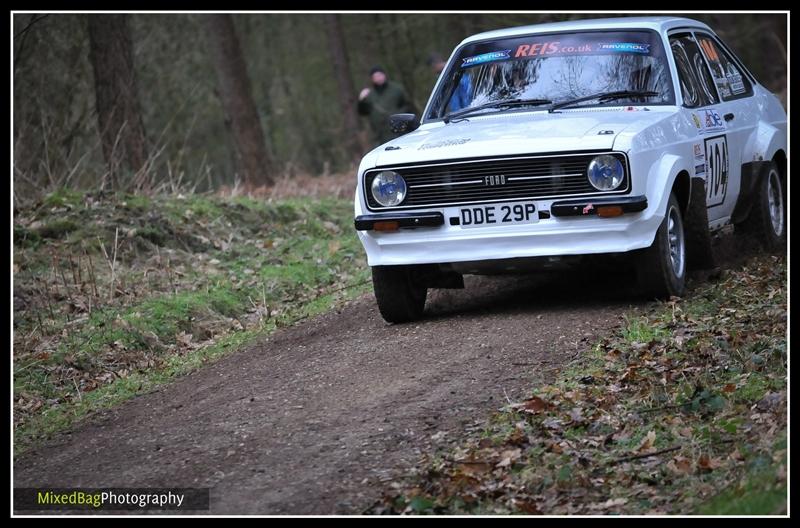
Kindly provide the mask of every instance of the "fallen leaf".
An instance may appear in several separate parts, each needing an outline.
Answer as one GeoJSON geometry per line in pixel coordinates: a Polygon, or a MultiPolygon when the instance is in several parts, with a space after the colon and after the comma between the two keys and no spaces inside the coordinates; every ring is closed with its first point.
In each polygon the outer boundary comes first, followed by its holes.
{"type": "Polygon", "coordinates": [[[569,415],[572,420],[573,424],[579,424],[583,422],[584,418],[582,412],[582,408],[576,407],[570,411],[569,415]]]}
{"type": "Polygon", "coordinates": [[[680,436],[688,438],[693,436],[693,431],[691,427],[685,427],[678,430],[678,433],[680,436]]]}
{"type": "Polygon", "coordinates": [[[626,504],[629,500],[626,498],[617,498],[613,499],[610,499],[603,504],[604,508],[609,508],[626,504]]]}
{"type": "Polygon", "coordinates": [[[734,460],[741,461],[745,460],[745,458],[738,449],[738,448],[739,447],[735,448],[733,452],[729,454],[729,457],[734,460]]]}
{"type": "Polygon", "coordinates": [[[629,500],[625,498],[615,498],[613,499],[609,499],[604,502],[600,502],[589,505],[589,508],[593,510],[600,510],[612,508],[626,504],[629,500]]]}
{"type": "Polygon", "coordinates": [[[637,450],[639,452],[643,452],[651,449],[656,441],[656,435],[655,431],[650,430],[647,434],[642,441],[637,450]]]}
{"type": "Polygon", "coordinates": [[[710,457],[706,454],[702,454],[699,458],[697,462],[698,469],[709,471],[720,467],[723,465],[722,461],[718,458],[714,458],[710,457]]]}
{"type": "Polygon", "coordinates": [[[548,429],[555,431],[560,431],[563,429],[561,420],[557,418],[553,417],[549,417],[542,421],[542,426],[548,429]]]}
{"type": "Polygon", "coordinates": [[[535,396],[523,402],[522,409],[526,412],[534,414],[551,409],[553,406],[549,403],[542,399],[536,396],[535,396]]]}
{"type": "Polygon", "coordinates": [[[527,436],[524,431],[520,428],[516,428],[505,440],[506,444],[517,445],[523,445],[528,441],[527,436]]]}
{"type": "Polygon", "coordinates": [[[536,502],[528,500],[514,499],[514,506],[518,509],[530,515],[542,515],[543,513],[539,508],[536,502]]]}
{"type": "Polygon", "coordinates": [[[563,453],[563,449],[559,444],[555,442],[552,442],[548,444],[548,448],[553,452],[557,454],[559,454],[563,453]]]}
{"type": "Polygon", "coordinates": [[[636,367],[629,367],[625,372],[620,379],[620,381],[623,381],[628,382],[633,381],[636,377],[636,367]]]}
{"type": "Polygon", "coordinates": [[[491,464],[484,462],[462,462],[458,464],[458,468],[462,474],[470,476],[474,476],[483,474],[491,472],[492,468],[491,464]]]}
{"type": "Polygon", "coordinates": [[[780,393],[770,392],[757,402],[756,406],[759,410],[766,411],[774,408],[778,406],[782,401],[782,394],[780,393]]]}
{"type": "Polygon", "coordinates": [[[507,467],[514,463],[521,455],[521,449],[514,449],[512,450],[506,450],[501,453],[501,461],[495,467],[507,467]]]}
{"type": "Polygon", "coordinates": [[[691,460],[686,457],[678,455],[671,460],[667,463],[667,468],[673,472],[679,474],[690,474],[692,471],[692,465],[691,460]]]}

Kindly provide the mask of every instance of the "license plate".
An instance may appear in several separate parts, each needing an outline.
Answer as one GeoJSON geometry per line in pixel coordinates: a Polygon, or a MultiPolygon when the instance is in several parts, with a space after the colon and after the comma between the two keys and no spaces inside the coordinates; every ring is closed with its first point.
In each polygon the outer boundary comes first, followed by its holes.
{"type": "Polygon", "coordinates": [[[459,212],[460,220],[460,224],[462,228],[477,228],[503,225],[530,224],[538,222],[538,214],[534,202],[520,202],[518,203],[512,203],[476,206],[460,208],[459,212]]]}

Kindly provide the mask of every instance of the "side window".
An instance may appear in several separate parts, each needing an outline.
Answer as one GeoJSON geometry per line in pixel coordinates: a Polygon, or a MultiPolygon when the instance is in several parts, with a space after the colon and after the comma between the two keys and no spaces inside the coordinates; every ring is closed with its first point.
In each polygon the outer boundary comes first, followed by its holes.
{"type": "Polygon", "coordinates": [[[727,53],[716,41],[712,36],[702,33],[697,33],[697,39],[710,67],[713,78],[722,99],[726,101],[752,95],[752,86],[749,80],[727,53]]]}
{"type": "Polygon", "coordinates": [[[707,68],[699,47],[692,35],[687,33],[670,36],[671,47],[678,70],[680,83],[684,101],[684,106],[692,108],[714,104],[718,102],[713,80],[707,68]]]}

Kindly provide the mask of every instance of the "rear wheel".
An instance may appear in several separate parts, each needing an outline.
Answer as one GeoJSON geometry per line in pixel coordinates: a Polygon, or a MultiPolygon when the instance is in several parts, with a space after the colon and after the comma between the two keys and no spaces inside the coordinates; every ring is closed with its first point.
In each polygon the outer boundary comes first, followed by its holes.
{"type": "Polygon", "coordinates": [[[413,272],[414,266],[372,266],[372,275],[374,292],[380,313],[387,322],[396,323],[410,322],[422,317],[424,307],[427,294],[427,287],[415,279],[413,272]]]}
{"type": "Polygon", "coordinates": [[[768,251],[777,251],[785,248],[787,237],[787,215],[785,195],[785,182],[775,162],[771,162],[765,165],[756,187],[752,210],[745,221],[735,226],[737,233],[754,238],[768,251]]]}
{"type": "Polygon", "coordinates": [[[685,237],[682,214],[677,200],[673,192],[670,196],[665,217],[656,234],[653,244],[640,252],[638,256],[637,269],[638,281],[643,294],[653,297],[666,298],[683,295],[685,291],[686,267],[686,250],[685,237]]]}

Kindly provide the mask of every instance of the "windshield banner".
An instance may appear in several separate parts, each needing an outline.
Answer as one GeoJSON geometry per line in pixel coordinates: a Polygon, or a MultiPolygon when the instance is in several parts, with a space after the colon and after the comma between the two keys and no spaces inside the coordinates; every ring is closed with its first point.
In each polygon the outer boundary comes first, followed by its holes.
{"type": "Polygon", "coordinates": [[[513,58],[541,56],[566,55],[597,54],[628,53],[641,54],[649,54],[650,43],[624,42],[582,43],[579,44],[572,42],[550,41],[552,42],[538,42],[527,44],[522,44],[517,47],[513,58]]]}
{"type": "Polygon", "coordinates": [[[580,34],[571,33],[542,35],[533,35],[501,40],[491,43],[478,43],[467,47],[463,50],[458,67],[464,69],[488,63],[552,57],[604,55],[628,55],[651,56],[659,53],[653,49],[653,35],[642,32],[589,32],[580,34]]]}

